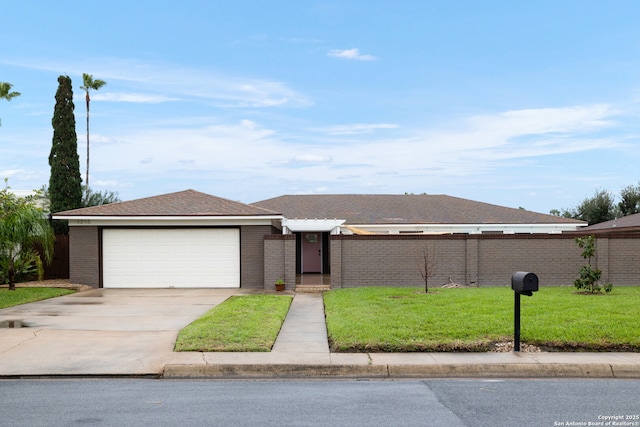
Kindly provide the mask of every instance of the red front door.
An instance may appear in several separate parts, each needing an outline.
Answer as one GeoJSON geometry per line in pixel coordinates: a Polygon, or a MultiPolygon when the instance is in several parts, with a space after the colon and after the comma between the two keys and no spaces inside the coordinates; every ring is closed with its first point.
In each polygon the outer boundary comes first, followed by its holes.
{"type": "Polygon", "coordinates": [[[302,273],[322,273],[322,232],[313,233],[303,232],[301,236],[302,240],[302,273]]]}

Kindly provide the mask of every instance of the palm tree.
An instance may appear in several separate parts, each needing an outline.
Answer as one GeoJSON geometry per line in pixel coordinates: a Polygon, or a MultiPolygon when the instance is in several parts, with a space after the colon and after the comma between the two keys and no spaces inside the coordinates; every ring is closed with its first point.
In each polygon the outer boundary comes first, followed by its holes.
{"type": "Polygon", "coordinates": [[[18,197],[9,191],[5,183],[5,188],[0,191],[0,283],[9,283],[9,290],[15,290],[15,283],[20,277],[37,273],[40,280],[43,274],[43,256],[46,263],[50,262],[53,254],[54,233],[43,211],[35,206],[33,200],[18,197]],[[36,250],[36,246],[41,247],[42,255],[36,250]]]}
{"type": "Polygon", "coordinates": [[[86,121],[87,154],[86,159],[86,175],[85,186],[87,194],[86,196],[88,199],[89,189],[89,160],[90,156],[89,141],[89,123],[90,101],[89,90],[99,90],[102,86],[107,85],[105,81],[98,79],[94,80],[92,75],[83,73],[83,85],[79,88],[85,91],[86,108],[87,112],[86,121]]]}
{"type": "MultiPolygon", "coordinates": [[[[0,82],[0,99],[5,99],[9,101],[13,98],[21,95],[20,92],[11,92],[11,89],[13,85],[10,83],[4,82],[0,82]]],[[[0,123],[1,125],[1,120],[0,123]]]]}

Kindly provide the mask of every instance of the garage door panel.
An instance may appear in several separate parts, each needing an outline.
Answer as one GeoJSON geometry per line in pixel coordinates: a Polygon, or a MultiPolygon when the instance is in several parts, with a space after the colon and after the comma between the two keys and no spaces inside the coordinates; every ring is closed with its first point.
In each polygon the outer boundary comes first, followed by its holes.
{"type": "Polygon", "coordinates": [[[103,234],[103,287],[239,287],[240,266],[239,229],[104,229],[103,234]]]}

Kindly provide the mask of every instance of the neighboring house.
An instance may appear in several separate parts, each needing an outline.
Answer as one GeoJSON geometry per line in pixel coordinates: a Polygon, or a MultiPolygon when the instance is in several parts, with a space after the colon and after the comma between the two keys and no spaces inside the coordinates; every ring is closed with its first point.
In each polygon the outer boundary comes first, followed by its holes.
{"type": "Polygon", "coordinates": [[[635,232],[640,232],[640,213],[637,213],[612,220],[592,225],[581,229],[579,232],[589,234],[612,233],[635,232]]]}
{"type": "Polygon", "coordinates": [[[249,205],[189,190],[180,192],[123,202],[56,213],[52,218],[69,220],[70,232],[70,281],[98,287],[236,287],[260,289],[271,286],[272,276],[284,275],[290,284],[294,274],[327,273],[331,270],[330,234],[557,234],[586,226],[585,222],[440,195],[331,195],[283,196],[249,205]]]}

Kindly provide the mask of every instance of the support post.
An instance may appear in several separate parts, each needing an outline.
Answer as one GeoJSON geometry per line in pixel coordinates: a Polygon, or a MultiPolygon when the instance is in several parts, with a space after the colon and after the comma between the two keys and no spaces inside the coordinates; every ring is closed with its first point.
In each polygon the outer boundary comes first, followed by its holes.
{"type": "Polygon", "coordinates": [[[521,300],[520,293],[516,291],[514,294],[515,298],[514,303],[514,347],[513,352],[520,352],[520,304],[521,300]]]}

